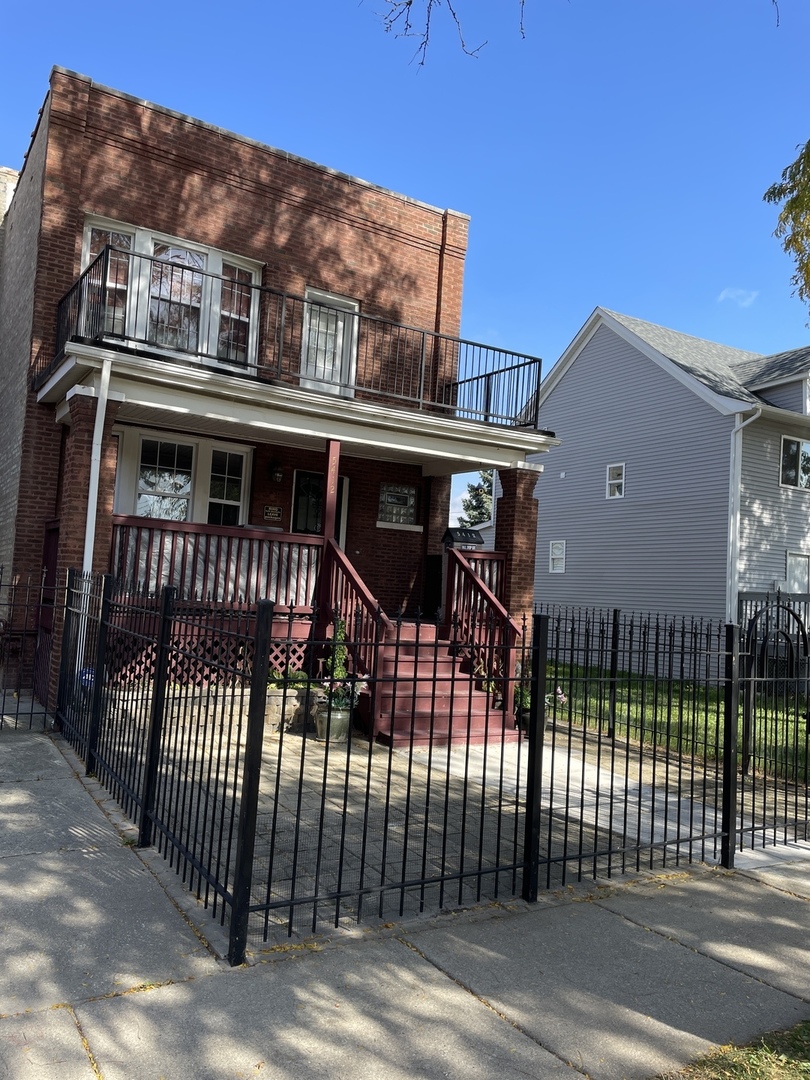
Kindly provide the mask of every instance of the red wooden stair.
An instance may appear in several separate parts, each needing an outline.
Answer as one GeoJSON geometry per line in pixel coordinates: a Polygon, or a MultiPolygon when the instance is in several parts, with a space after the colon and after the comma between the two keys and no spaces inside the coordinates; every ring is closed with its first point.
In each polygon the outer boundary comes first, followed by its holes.
{"type": "Polygon", "coordinates": [[[397,746],[455,745],[465,743],[480,744],[490,741],[516,740],[519,736],[513,717],[494,704],[493,696],[479,688],[478,681],[471,671],[468,654],[455,655],[451,642],[439,639],[437,626],[402,623],[397,626],[395,640],[387,640],[383,648],[373,696],[373,735],[380,741],[397,746]]]}

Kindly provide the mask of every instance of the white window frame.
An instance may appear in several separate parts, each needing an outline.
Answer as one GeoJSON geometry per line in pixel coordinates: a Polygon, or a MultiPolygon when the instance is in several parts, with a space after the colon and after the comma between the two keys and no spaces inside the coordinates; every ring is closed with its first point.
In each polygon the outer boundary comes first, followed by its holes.
{"type": "MultiPolygon", "coordinates": [[[[358,329],[360,305],[356,299],[326,292],[322,290],[307,286],[305,290],[305,297],[299,383],[301,387],[345,397],[353,397],[356,374],[358,343],[358,329]],[[341,343],[340,354],[340,367],[337,380],[324,378],[325,374],[317,360],[312,364],[310,348],[310,332],[312,305],[319,305],[333,310],[338,319],[341,343]]],[[[337,365],[333,363],[332,373],[336,373],[337,365]]]]}
{"type": "Polygon", "coordinates": [[[786,551],[786,591],[790,594],[810,594],[810,554],[802,552],[786,551]],[[802,588],[796,588],[796,582],[799,574],[801,570],[802,588]]]}
{"type": "MultiPolygon", "coordinates": [[[[119,452],[114,504],[115,513],[139,517],[137,508],[142,439],[149,439],[193,445],[192,487],[187,523],[208,524],[208,512],[212,455],[215,449],[243,455],[244,460],[241,499],[239,513],[239,525],[247,524],[249,514],[249,503],[253,448],[246,445],[200,438],[181,432],[129,427],[119,427],[113,432],[119,436],[119,452]]],[[[144,521],[159,521],[167,519],[143,517],[144,521]]],[[[212,525],[211,528],[227,527],[212,525]]]]}
{"type": "Polygon", "coordinates": [[[621,499],[625,497],[625,463],[611,463],[606,466],[606,484],[605,495],[606,499],[621,499]],[[621,470],[617,476],[611,476],[611,470],[621,470]]]}
{"type": "Polygon", "coordinates": [[[803,439],[799,436],[791,436],[783,435],[780,442],[779,473],[779,486],[797,490],[810,490],[810,471],[804,474],[806,482],[802,483],[801,457],[805,453],[810,459],[810,440],[803,439]],[[785,446],[786,442],[796,443],[799,448],[799,466],[795,485],[784,480],[784,466],[785,446]]]}
{"type": "Polygon", "coordinates": [[[562,540],[553,540],[549,542],[549,574],[564,574],[566,571],[566,541],[562,540]]]}
{"type": "MultiPolygon", "coordinates": [[[[259,320],[259,293],[257,287],[261,280],[261,264],[243,257],[189,240],[106,218],[90,215],[85,219],[82,254],[82,269],[86,269],[90,260],[90,242],[92,229],[107,230],[132,236],[132,254],[149,257],[137,261],[129,282],[128,295],[127,325],[133,327],[135,340],[130,343],[135,348],[147,338],[150,303],[151,276],[150,271],[155,245],[164,244],[204,255],[201,309],[208,327],[200,358],[206,365],[242,372],[256,369],[259,320]],[[217,358],[222,292],[221,281],[224,262],[250,274],[252,284],[246,363],[217,358]]],[[[191,354],[156,345],[160,351],[187,359],[191,354]]]]}

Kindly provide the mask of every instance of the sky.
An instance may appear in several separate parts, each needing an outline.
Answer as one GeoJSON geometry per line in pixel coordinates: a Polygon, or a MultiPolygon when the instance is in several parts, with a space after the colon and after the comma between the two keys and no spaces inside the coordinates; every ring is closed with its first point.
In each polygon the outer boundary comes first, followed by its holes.
{"type": "Polygon", "coordinates": [[[597,305],[714,341],[768,354],[808,344],[810,312],[791,294],[792,263],[773,234],[778,210],[761,198],[810,135],[806,55],[810,34],[809,0],[767,0],[526,0],[521,37],[518,0],[454,0],[469,48],[485,43],[475,57],[464,54],[445,4],[436,9],[426,63],[418,64],[416,41],[383,31],[384,0],[244,0],[230,8],[203,0],[144,0],[89,9],[47,1],[14,5],[5,13],[2,30],[5,103],[0,112],[0,165],[20,168],[54,64],[87,75],[96,81],[432,204],[471,215],[465,278],[462,337],[543,358],[545,375],[597,305]]]}

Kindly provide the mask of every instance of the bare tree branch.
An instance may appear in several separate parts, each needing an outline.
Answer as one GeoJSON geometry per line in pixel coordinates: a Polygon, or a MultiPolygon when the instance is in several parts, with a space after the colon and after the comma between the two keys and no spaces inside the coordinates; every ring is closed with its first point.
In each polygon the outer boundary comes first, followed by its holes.
{"type": "MultiPolygon", "coordinates": [[[[381,14],[385,31],[401,37],[414,37],[418,39],[416,54],[420,67],[425,64],[435,9],[445,5],[453,22],[458,35],[461,49],[467,55],[476,57],[488,42],[483,42],[474,48],[469,47],[464,36],[461,20],[451,0],[387,0],[388,6],[381,14]],[[418,23],[414,24],[414,9],[421,11],[421,4],[425,7],[419,16],[418,23]]],[[[523,34],[522,19],[523,0],[519,0],[521,12],[521,34],[523,34]]]]}
{"type": "MultiPolygon", "coordinates": [[[[387,7],[380,15],[386,32],[391,32],[400,37],[412,37],[418,40],[416,55],[420,66],[425,65],[435,10],[444,4],[455,26],[462,51],[467,55],[476,57],[488,42],[483,42],[474,48],[469,47],[464,36],[461,20],[452,0],[385,0],[387,7]]],[[[525,38],[525,0],[517,0],[519,12],[519,31],[521,38],[525,38]]],[[[779,0],[770,0],[775,10],[776,26],[780,25],[779,0]]]]}

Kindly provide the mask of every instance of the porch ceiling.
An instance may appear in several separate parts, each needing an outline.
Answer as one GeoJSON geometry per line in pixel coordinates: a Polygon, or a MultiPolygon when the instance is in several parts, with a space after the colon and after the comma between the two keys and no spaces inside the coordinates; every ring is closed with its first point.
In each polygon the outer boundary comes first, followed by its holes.
{"type": "Polygon", "coordinates": [[[150,360],[88,346],[71,346],[71,356],[67,358],[72,378],[63,367],[39,393],[39,401],[59,402],[74,393],[95,394],[103,359],[111,359],[110,395],[119,401],[119,421],[196,433],[227,440],[292,446],[323,451],[328,440],[340,440],[345,453],[355,457],[420,464],[425,475],[445,475],[487,468],[503,469],[527,464],[527,456],[548,450],[559,442],[534,430],[458,419],[435,412],[410,410],[300,389],[225,376],[214,370],[150,360]]]}

